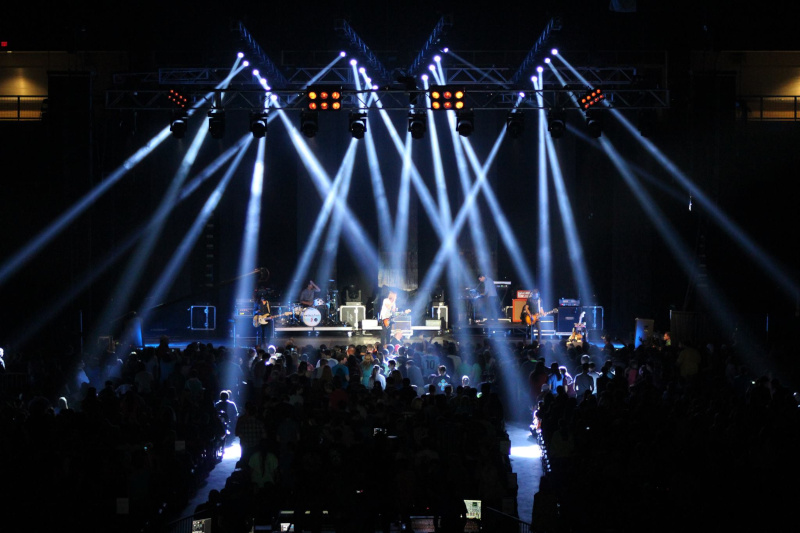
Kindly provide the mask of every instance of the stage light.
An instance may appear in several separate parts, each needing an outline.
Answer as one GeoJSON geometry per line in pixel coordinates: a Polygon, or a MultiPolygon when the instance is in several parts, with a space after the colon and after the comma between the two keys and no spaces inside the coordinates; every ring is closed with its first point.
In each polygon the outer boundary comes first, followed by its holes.
{"type": "Polygon", "coordinates": [[[544,59],[544,61],[546,64],[550,64],[551,62],[550,58],[548,57],[544,59]]]}
{"type": "Polygon", "coordinates": [[[513,111],[508,113],[507,118],[506,124],[509,135],[513,138],[518,138],[524,131],[524,113],[520,111],[513,111]]]}
{"type": "Polygon", "coordinates": [[[339,57],[344,57],[346,56],[346,52],[345,51],[341,51],[339,55],[341,56],[339,57]]]}
{"type": "Polygon", "coordinates": [[[175,111],[173,115],[170,126],[170,130],[174,138],[179,139],[183,138],[185,134],[187,128],[187,124],[188,118],[185,112],[181,111],[175,111]]]}
{"type": "Polygon", "coordinates": [[[254,77],[255,76],[258,77],[260,73],[258,69],[253,69],[252,73],[254,77]]]}
{"type": "Polygon", "coordinates": [[[188,102],[187,97],[182,94],[178,91],[170,88],[168,95],[168,99],[176,105],[182,109],[185,109],[188,102]]]}
{"type": "Polygon", "coordinates": [[[350,65],[353,66],[357,65],[357,60],[355,59],[351,59],[350,61],[350,65]]]}
{"type": "Polygon", "coordinates": [[[464,137],[468,137],[474,130],[474,112],[470,111],[457,111],[456,129],[460,135],[464,137]]]}
{"type": "Polygon", "coordinates": [[[596,89],[590,90],[580,99],[581,108],[585,110],[589,109],[594,106],[601,101],[605,99],[605,95],[600,88],[596,89]]]}
{"type": "Polygon", "coordinates": [[[421,78],[423,81],[427,81],[429,79],[427,74],[423,74],[422,73],[421,78]]]}
{"type": "Polygon", "coordinates": [[[242,63],[243,67],[248,67],[250,65],[249,61],[245,60],[242,63]]]}
{"type": "Polygon", "coordinates": [[[431,102],[431,108],[434,110],[461,110],[465,108],[465,93],[464,88],[447,86],[431,85],[429,89],[429,94],[431,102]]]}
{"type": "Polygon", "coordinates": [[[250,115],[250,131],[254,138],[263,138],[266,134],[268,126],[267,125],[267,111],[261,111],[259,112],[252,112],[250,115]]]}
{"type": "Polygon", "coordinates": [[[238,52],[237,57],[241,59],[241,58],[245,57],[244,56],[243,52],[238,52]]]}
{"type": "Polygon", "coordinates": [[[537,66],[536,70],[538,73],[542,73],[544,69],[543,68],[542,66],[537,66]]]}
{"type": "Polygon", "coordinates": [[[587,111],[585,118],[587,130],[590,137],[595,138],[599,138],[602,133],[602,117],[598,112],[594,111],[587,111]]]}
{"type": "Polygon", "coordinates": [[[354,112],[349,114],[349,130],[354,139],[362,139],[367,129],[367,112],[354,112]]]}
{"type": "Polygon", "coordinates": [[[426,119],[426,115],[424,112],[416,113],[412,111],[408,116],[408,130],[411,134],[412,138],[417,139],[422,139],[424,136],[427,129],[426,119]]]}
{"type": "Polygon", "coordinates": [[[558,50],[556,48],[552,48],[554,49],[551,49],[551,55],[558,55],[558,50]]]}
{"type": "Polygon", "coordinates": [[[560,110],[550,110],[547,115],[548,131],[553,139],[562,137],[566,130],[565,113],[560,110]]]}
{"type": "Polygon", "coordinates": [[[313,138],[316,134],[318,130],[318,113],[314,111],[305,111],[301,113],[301,124],[300,128],[303,135],[309,138],[313,138]]]}
{"type": "Polygon", "coordinates": [[[444,53],[448,53],[449,52],[449,48],[446,47],[442,49],[443,54],[444,53]]]}
{"type": "Polygon", "coordinates": [[[441,57],[439,55],[435,55],[437,56],[433,56],[435,57],[433,58],[435,62],[439,62],[441,61],[441,57]]]}
{"type": "Polygon", "coordinates": [[[341,109],[342,92],[340,87],[321,86],[309,87],[306,94],[308,100],[307,107],[307,111],[320,111],[337,110],[341,109]]]}
{"type": "Polygon", "coordinates": [[[225,112],[220,110],[213,110],[208,113],[209,120],[208,124],[210,136],[214,139],[221,139],[224,137],[225,127],[225,112]]]}

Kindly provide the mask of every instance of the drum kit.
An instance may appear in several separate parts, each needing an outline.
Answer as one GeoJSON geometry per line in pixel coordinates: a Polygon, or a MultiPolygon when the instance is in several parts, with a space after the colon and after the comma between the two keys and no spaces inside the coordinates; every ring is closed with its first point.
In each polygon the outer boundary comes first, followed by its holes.
{"type": "Polygon", "coordinates": [[[329,289],[327,298],[316,298],[313,302],[312,306],[303,305],[299,303],[291,303],[286,306],[276,306],[276,311],[280,311],[284,308],[288,309],[287,317],[282,319],[281,325],[288,326],[301,326],[314,327],[322,325],[335,325],[338,321],[337,311],[338,305],[338,291],[329,289]]]}

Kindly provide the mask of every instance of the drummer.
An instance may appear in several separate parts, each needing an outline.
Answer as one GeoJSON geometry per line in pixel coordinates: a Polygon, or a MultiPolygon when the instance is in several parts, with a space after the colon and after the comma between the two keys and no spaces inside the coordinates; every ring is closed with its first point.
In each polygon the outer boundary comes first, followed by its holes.
{"type": "Polygon", "coordinates": [[[300,292],[299,300],[300,304],[304,307],[310,307],[314,305],[315,295],[322,290],[315,284],[313,280],[309,279],[306,288],[300,292]]]}

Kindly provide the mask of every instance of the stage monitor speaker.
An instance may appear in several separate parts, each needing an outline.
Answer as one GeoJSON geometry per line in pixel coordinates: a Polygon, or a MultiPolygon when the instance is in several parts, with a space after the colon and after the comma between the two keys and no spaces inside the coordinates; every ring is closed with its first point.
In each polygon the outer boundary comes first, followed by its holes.
{"type": "Polygon", "coordinates": [[[511,319],[512,323],[521,323],[520,314],[525,303],[528,300],[524,298],[516,298],[512,300],[512,304],[511,319]]]}
{"type": "Polygon", "coordinates": [[[557,332],[566,333],[571,333],[580,315],[579,308],[574,306],[558,307],[558,312],[556,316],[556,321],[557,332]]]}

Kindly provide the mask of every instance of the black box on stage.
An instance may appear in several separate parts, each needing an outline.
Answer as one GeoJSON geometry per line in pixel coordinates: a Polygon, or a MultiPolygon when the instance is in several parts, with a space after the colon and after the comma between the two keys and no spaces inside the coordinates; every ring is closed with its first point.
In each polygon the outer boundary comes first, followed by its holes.
{"type": "Polygon", "coordinates": [[[573,306],[558,307],[558,312],[556,316],[556,332],[572,332],[574,325],[578,320],[580,313],[580,308],[573,306]]]}

